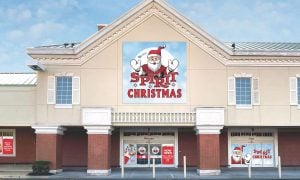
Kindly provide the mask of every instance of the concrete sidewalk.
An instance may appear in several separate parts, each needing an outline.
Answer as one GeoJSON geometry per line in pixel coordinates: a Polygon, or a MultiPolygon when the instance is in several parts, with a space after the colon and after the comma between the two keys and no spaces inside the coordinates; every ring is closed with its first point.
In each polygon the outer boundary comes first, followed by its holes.
{"type": "MultiPolygon", "coordinates": [[[[67,170],[61,173],[55,175],[49,176],[27,176],[28,172],[8,171],[5,172],[0,170],[0,179],[36,179],[43,179],[47,178],[52,179],[121,179],[121,173],[120,168],[113,168],[110,176],[90,176],[86,174],[86,171],[82,170],[73,171],[67,170]]],[[[187,175],[187,179],[248,179],[248,168],[222,168],[222,174],[218,176],[200,176],[196,174],[196,168],[188,168],[187,175]]],[[[152,168],[125,168],[125,179],[152,179],[152,168]]],[[[156,168],[156,179],[183,179],[183,168],[156,168]]],[[[252,175],[252,179],[278,179],[278,172],[276,168],[253,168],[252,175]]],[[[282,179],[300,179],[300,167],[295,168],[282,168],[282,179]]]]}
{"type": "MultiPolygon", "coordinates": [[[[199,176],[196,172],[196,168],[188,168],[187,173],[187,179],[248,179],[248,168],[222,168],[222,174],[218,176],[199,176]]],[[[69,178],[74,179],[78,178],[81,179],[85,178],[92,179],[121,179],[121,173],[119,168],[112,170],[112,175],[104,177],[94,176],[87,176],[85,171],[79,172],[70,171],[64,172],[60,174],[54,175],[50,177],[51,179],[69,178]]],[[[152,179],[152,168],[125,168],[125,179],[152,179]]],[[[183,179],[183,168],[156,168],[156,179],[183,179]]],[[[252,175],[252,179],[278,179],[278,168],[253,168],[252,175]]],[[[298,168],[282,168],[282,179],[300,179],[300,167],[298,168]]]]}

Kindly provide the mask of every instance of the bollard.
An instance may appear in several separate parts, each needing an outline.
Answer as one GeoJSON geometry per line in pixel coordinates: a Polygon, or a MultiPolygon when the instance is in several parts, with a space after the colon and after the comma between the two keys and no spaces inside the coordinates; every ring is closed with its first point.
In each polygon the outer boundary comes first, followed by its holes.
{"type": "Polygon", "coordinates": [[[248,167],[248,176],[250,180],[251,178],[251,166],[249,162],[248,167]]]}
{"type": "Polygon", "coordinates": [[[183,156],[183,160],[184,170],[184,179],[186,179],[186,156],[183,156]]]}
{"type": "Polygon", "coordinates": [[[281,170],[281,159],[279,155],[278,157],[278,171],[279,179],[283,178],[282,177],[281,170]]]}
{"type": "Polygon", "coordinates": [[[153,179],[155,179],[155,158],[153,158],[153,179]]]}
{"type": "Polygon", "coordinates": [[[124,156],[121,161],[121,178],[124,178],[124,156]]]}

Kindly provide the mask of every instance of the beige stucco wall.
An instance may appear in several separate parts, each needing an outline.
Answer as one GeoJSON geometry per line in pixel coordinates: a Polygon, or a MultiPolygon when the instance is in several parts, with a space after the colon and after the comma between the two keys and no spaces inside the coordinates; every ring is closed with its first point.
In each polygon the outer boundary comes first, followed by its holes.
{"type": "Polygon", "coordinates": [[[1,126],[28,126],[34,123],[35,117],[35,96],[36,91],[35,86],[0,86],[0,118],[1,126]]]}
{"type": "Polygon", "coordinates": [[[37,108],[36,123],[40,123],[68,125],[81,125],[81,113],[80,109],[84,107],[112,107],[114,111],[147,112],[193,112],[195,107],[225,107],[225,123],[229,126],[245,126],[249,125],[254,126],[281,126],[300,125],[300,110],[289,105],[289,76],[295,76],[300,69],[296,67],[292,68],[280,67],[227,67],[200,48],[172,27],[154,15],[130,31],[125,33],[121,38],[114,41],[107,47],[99,52],[88,61],[80,66],[47,66],[47,71],[38,74],[38,83],[36,100],[37,108]],[[183,104],[124,104],[122,98],[122,44],[129,41],[181,41],[187,43],[187,101],[183,104]],[[46,97],[47,93],[47,75],[53,75],[60,72],[71,72],[75,75],[81,77],[81,105],[74,105],[72,109],[58,109],[53,105],[47,105],[46,97]],[[261,104],[250,109],[237,109],[236,106],[227,106],[227,78],[237,73],[247,73],[259,78],[260,82],[260,90],[261,104]]]}

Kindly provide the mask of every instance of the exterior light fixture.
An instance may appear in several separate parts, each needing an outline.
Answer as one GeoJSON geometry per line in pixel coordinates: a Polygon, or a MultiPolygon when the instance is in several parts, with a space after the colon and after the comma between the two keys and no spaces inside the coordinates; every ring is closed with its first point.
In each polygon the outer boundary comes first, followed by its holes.
{"type": "Polygon", "coordinates": [[[27,63],[27,66],[35,71],[45,71],[45,69],[44,65],[40,64],[38,61],[32,60],[31,61],[27,63]]]}

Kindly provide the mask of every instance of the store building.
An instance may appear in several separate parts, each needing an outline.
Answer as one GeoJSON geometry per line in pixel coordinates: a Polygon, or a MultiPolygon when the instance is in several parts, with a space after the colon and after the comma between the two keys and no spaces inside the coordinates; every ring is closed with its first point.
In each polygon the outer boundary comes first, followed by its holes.
{"type": "Polygon", "coordinates": [[[158,167],[179,167],[183,165],[183,156],[187,156],[187,165],[197,167],[198,174],[220,174],[220,167],[247,167],[251,159],[254,167],[276,167],[277,157],[281,156],[283,166],[300,166],[300,112],[299,108],[300,98],[300,43],[222,43],[205,32],[180,14],[162,0],[146,0],[108,26],[98,25],[99,31],[79,44],[73,43],[30,48],[26,50],[33,60],[28,66],[37,72],[33,74],[0,74],[0,118],[1,122],[0,133],[0,163],[31,163],[37,160],[47,160],[51,162],[51,172],[58,172],[67,167],[85,167],[88,174],[96,174],[109,175],[112,167],[119,167],[123,162],[126,167],[151,167],[153,159],[158,167]]]}

